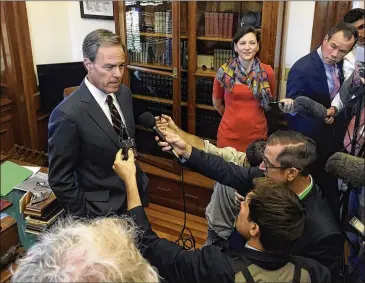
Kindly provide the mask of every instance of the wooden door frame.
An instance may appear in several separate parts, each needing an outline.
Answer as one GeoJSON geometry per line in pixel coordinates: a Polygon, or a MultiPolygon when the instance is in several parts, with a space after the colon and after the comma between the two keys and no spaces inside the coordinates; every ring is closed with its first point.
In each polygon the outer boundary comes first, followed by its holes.
{"type": "Polygon", "coordinates": [[[342,20],[344,16],[348,11],[352,9],[352,1],[316,1],[315,6],[314,18],[313,23],[312,33],[311,50],[312,51],[322,44],[324,38],[328,31],[335,25],[342,20]]]}
{"type": "Polygon", "coordinates": [[[37,149],[39,145],[38,130],[34,100],[34,96],[37,91],[37,87],[32,54],[31,43],[26,7],[26,3],[22,1],[1,2],[2,15],[5,17],[2,20],[1,31],[4,48],[7,49],[6,64],[8,68],[6,92],[8,97],[12,100],[12,109],[14,134],[15,142],[33,149],[37,149]]]}

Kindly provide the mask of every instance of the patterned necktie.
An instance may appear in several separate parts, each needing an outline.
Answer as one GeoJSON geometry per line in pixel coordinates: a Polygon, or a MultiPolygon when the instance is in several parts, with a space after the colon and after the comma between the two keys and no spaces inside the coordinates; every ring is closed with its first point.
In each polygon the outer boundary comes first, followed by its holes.
{"type": "Polygon", "coordinates": [[[115,106],[113,102],[113,99],[111,95],[107,95],[107,104],[108,104],[111,115],[113,127],[118,137],[122,138],[123,130],[122,128],[124,128],[124,124],[118,111],[115,106]]]}
{"type": "Polygon", "coordinates": [[[331,74],[334,86],[333,91],[332,91],[330,96],[331,100],[334,98],[340,89],[340,81],[336,70],[336,66],[334,65],[332,66],[331,67],[331,74]]]}

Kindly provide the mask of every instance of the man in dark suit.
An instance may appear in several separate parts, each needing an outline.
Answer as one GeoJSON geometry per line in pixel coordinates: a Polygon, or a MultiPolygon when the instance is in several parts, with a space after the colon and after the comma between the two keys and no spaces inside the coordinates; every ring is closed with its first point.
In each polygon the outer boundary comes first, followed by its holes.
{"type": "Polygon", "coordinates": [[[217,282],[221,283],[230,282],[276,282],[280,277],[282,282],[332,282],[328,269],[314,260],[287,254],[293,247],[304,230],[305,222],[305,211],[295,193],[288,188],[286,184],[274,182],[267,178],[256,179],[245,199],[241,202],[237,225],[239,232],[246,240],[246,245],[233,253],[223,251],[217,246],[211,245],[195,251],[186,251],[179,245],[165,239],[161,239],[154,233],[143,209],[138,194],[135,177],[135,166],[132,153],[127,161],[121,160],[121,152],[117,153],[114,168],[118,174],[126,182],[128,205],[128,211],[138,226],[142,230],[140,247],[144,256],[158,271],[160,276],[168,282],[217,282]]]}
{"type": "MultiPolygon", "coordinates": [[[[83,44],[84,65],[87,70],[87,75],[77,90],[58,105],[52,113],[49,122],[49,182],[61,205],[68,211],[79,216],[101,216],[112,212],[119,214],[125,213],[126,205],[125,185],[113,171],[112,167],[116,152],[121,148],[121,141],[129,137],[134,139],[135,129],[131,92],[126,86],[121,84],[125,66],[125,50],[121,43],[119,36],[107,30],[100,29],[92,32],[85,37],[83,44]]],[[[145,197],[148,179],[142,170],[138,168],[137,175],[138,186],[141,196],[145,197]]]]}
{"type": "MultiPolygon", "coordinates": [[[[168,142],[174,146],[174,150],[182,157],[187,160],[184,164],[201,174],[236,189],[244,197],[252,186],[252,180],[257,177],[265,175],[266,177],[279,183],[284,182],[292,191],[296,193],[306,209],[306,225],[303,235],[297,240],[292,254],[311,258],[328,267],[332,276],[332,282],[337,282],[340,276],[341,264],[341,254],[343,249],[344,241],[336,220],[327,202],[323,197],[314,179],[308,172],[308,168],[317,158],[315,142],[309,138],[293,131],[278,131],[271,135],[267,141],[267,145],[263,153],[263,161],[259,167],[245,168],[226,161],[217,156],[205,153],[192,147],[176,134],[162,131],[168,142]]],[[[243,247],[245,243],[242,237],[235,238],[231,247],[235,250],[243,247]]],[[[163,150],[167,151],[171,148],[167,143],[159,142],[163,150]]]]}
{"type": "Polygon", "coordinates": [[[287,98],[294,99],[300,96],[306,96],[321,104],[327,108],[327,118],[323,121],[294,113],[288,115],[288,128],[301,133],[315,140],[318,150],[318,159],[311,172],[318,185],[321,187],[333,210],[337,213],[339,202],[336,179],[328,175],[324,170],[325,163],[329,156],[335,152],[341,150],[345,129],[343,114],[336,115],[338,111],[335,106],[331,106],[332,101],[338,92],[344,80],[343,71],[343,57],[350,52],[356,43],[358,36],[357,30],[350,24],[341,22],[331,29],[325,37],[321,46],[307,55],[298,60],[292,67],[288,76],[286,95],[287,98]]]}

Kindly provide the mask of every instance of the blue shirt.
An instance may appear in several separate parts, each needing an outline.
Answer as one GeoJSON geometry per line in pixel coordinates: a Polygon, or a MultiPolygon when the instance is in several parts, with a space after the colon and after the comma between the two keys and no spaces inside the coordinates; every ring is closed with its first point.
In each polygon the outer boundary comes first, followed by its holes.
{"type": "Polygon", "coordinates": [[[331,94],[334,89],[334,84],[332,76],[333,67],[335,67],[337,77],[339,77],[339,72],[336,64],[335,66],[326,64],[323,60],[322,52],[321,47],[323,46],[320,46],[317,50],[317,52],[323,63],[325,69],[327,80],[327,82],[329,90],[329,94],[331,94]]]}

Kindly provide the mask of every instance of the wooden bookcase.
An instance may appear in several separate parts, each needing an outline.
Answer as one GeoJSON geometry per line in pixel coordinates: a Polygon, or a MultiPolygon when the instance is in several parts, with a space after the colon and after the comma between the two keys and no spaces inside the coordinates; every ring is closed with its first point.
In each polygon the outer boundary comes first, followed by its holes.
{"type": "Polygon", "coordinates": [[[261,61],[272,66],[279,65],[281,42],[280,38],[282,25],[277,25],[283,17],[284,2],[269,1],[139,1],[120,1],[114,3],[116,33],[120,35],[128,50],[127,59],[127,70],[124,76],[124,83],[132,90],[136,125],[136,140],[140,155],[140,160],[177,174],[179,173],[179,165],[170,155],[161,153],[153,138],[153,133],[139,125],[138,118],[142,112],[149,111],[155,114],[166,113],[173,117],[176,124],[191,133],[215,141],[216,133],[221,117],[211,104],[211,92],[213,80],[216,72],[213,68],[204,69],[197,65],[201,55],[212,56],[215,50],[231,50],[231,36],[224,30],[228,25],[219,18],[231,14],[232,18],[230,34],[233,35],[242,22],[256,17],[256,27],[261,30],[262,38],[259,56],[261,61]],[[214,27],[208,25],[213,22],[206,19],[207,13],[212,14],[214,27]],[[218,27],[217,20],[224,25],[218,30],[214,30],[218,27]],[[207,33],[210,26],[211,33],[207,33]]]}

